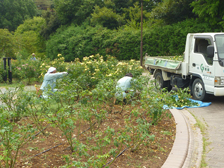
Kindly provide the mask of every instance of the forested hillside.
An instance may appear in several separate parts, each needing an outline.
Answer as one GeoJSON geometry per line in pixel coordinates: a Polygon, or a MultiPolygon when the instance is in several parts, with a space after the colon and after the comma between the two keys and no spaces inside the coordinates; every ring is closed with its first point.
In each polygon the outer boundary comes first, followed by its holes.
{"type": "Polygon", "coordinates": [[[139,59],[140,55],[141,27],[141,3],[143,7],[143,54],[147,53],[150,55],[181,55],[184,50],[185,40],[187,33],[201,32],[222,31],[224,26],[224,1],[220,0],[175,0],[96,0],[16,0],[4,0],[0,2],[0,57],[6,56],[15,57],[19,53],[26,57],[35,52],[38,57],[43,57],[56,58],[59,52],[64,56],[66,61],[72,61],[76,58],[82,58],[96,53],[115,56],[120,60],[139,59]]]}

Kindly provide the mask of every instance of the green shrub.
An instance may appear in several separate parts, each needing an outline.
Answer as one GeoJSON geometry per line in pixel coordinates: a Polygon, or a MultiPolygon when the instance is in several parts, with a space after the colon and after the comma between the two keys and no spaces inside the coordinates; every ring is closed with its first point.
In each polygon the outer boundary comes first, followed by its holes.
{"type": "MultiPolygon", "coordinates": [[[[50,38],[47,43],[47,56],[51,59],[55,59],[58,53],[64,54],[65,61],[72,61],[76,58],[82,59],[83,57],[98,53],[101,55],[106,55],[106,54],[114,56],[119,60],[128,60],[133,59],[140,60],[140,53],[141,31],[137,30],[129,29],[126,25],[125,29],[111,30],[100,26],[92,27],[88,26],[86,27],[84,26],[80,27],[72,25],[68,27],[64,27],[58,30],[57,33],[50,38]]],[[[176,55],[180,55],[184,52],[187,33],[196,33],[201,32],[216,31],[216,29],[212,29],[207,23],[200,23],[194,19],[191,19],[181,22],[170,25],[160,26],[154,27],[144,28],[143,33],[143,55],[147,53],[152,56],[176,55]]]]}

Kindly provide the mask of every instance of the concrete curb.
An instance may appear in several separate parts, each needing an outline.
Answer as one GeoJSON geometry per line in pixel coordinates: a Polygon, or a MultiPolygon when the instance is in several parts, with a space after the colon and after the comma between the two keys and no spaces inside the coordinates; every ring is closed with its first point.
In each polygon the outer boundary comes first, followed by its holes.
{"type": "Polygon", "coordinates": [[[189,130],[190,134],[190,142],[189,147],[188,154],[185,160],[185,165],[184,163],[185,168],[200,168],[202,158],[203,150],[203,137],[201,131],[199,127],[195,125],[197,123],[195,119],[191,114],[191,113],[186,110],[181,110],[182,113],[185,118],[186,122],[188,125],[189,130]]]}
{"type": "Polygon", "coordinates": [[[172,110],[170,110],[175,120],[176,124],[176,137],[171,151],[167,159],[163,165],[162,168],[193,168],[191,167],[199,168],[200,166],[202,153],[203,149],[202,140],[202,136],[199,128],[195,127],[194,125],[196,122],[194,118],[188,111],[184,110],[170,109],[172,110]]]}

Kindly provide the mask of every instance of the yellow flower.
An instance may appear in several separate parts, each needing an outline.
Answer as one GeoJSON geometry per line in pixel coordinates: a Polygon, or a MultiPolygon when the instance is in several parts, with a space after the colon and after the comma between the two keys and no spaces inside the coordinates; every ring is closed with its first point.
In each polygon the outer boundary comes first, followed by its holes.
{"type": "Polygon", "coordinates": [[[98,70],[100,69],[95,69],[96,72],[100,71],[98,70]]]}
{"type": "Polygon", "coordinates": [[[83,57],[84,62],[85,61],[89,59],[88,57],[83,57]]]}
{"type": "Polygon", "coordinates": [[[92,55],[88,57],[92,58],[95,57],[93,56],[95,55],[92,55]]]}
{"type": "Polygon", "coordinates": [[[117,62],[119,63],[115,66],[122,65],[122,62],[117,62]]]}
{"type": "Polygon", "coordinates": [[[79,61],[79,58],[75,58],[75,61],[79,61]]]}
{"type": "Polygon", "coordinates": [[[62,55],[60,54],[56,55],[59,57],[62,55]]]}

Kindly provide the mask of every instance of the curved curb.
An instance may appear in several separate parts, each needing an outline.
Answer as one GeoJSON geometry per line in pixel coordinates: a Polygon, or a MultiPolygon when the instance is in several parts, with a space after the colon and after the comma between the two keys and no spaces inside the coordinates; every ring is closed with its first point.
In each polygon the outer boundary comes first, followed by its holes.
{"type": "Polygon", "coordinates": [[[186,110],[181,110],[182,113],[185,118],[188,125],[189,130],[190,134],[190,141],[188,153],[187,157],[185,160],[184,167],[186,168],[190,167],[189,168],[195,167],[193,168],[199,168],[201,167],[201,163],[203,152],[203,137],[200,128],[197,126],[196,125],[197,123],[195,119],[191,114],[191,113],[186,110]]]}
{"type": "Polygon", "coordinates": [[[200,167],[201,157],[203,149],[202,146],[202,138],[201,133],[199,128],[193,127],[196,122],[194,118],[190,113],[185,110],[182,110],[172,109],[170,110],[175,120],[176,124],[176,137],[171,151],[167,159],[163,165],[162,168],[183,168],[196,167],[194,168],[200,167]],[[195,130],[197,131],[193,131],[193,129],[195,130]],[[194,137],[196,136],[197,138],[194,137]],[[195,142],[196,139],[196,144],[195,142]]]}

